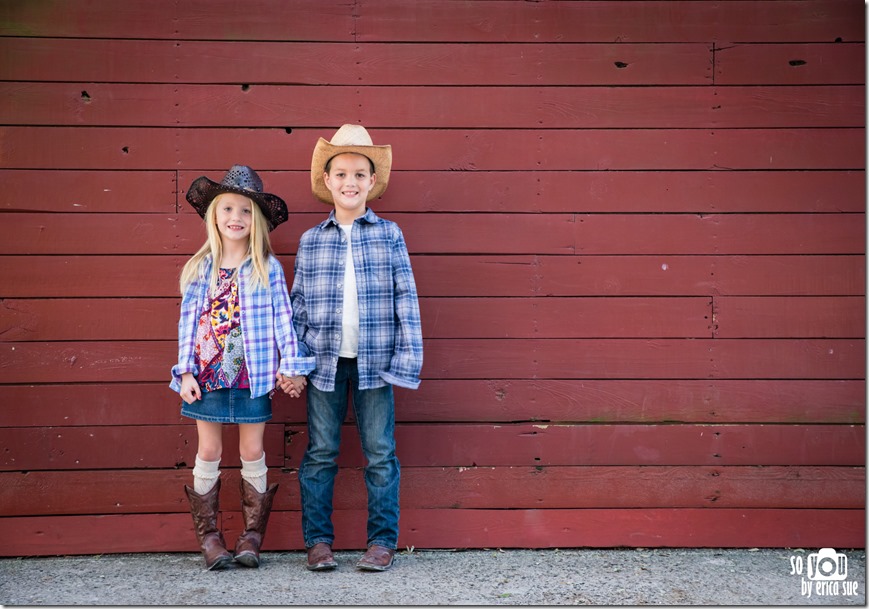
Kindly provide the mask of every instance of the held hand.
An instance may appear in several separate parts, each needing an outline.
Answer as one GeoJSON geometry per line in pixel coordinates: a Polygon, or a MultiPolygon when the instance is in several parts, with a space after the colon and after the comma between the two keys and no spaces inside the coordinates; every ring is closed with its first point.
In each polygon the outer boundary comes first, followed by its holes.
{"type": "Polygon", "coordinates": [[[295,396],[297,397],[301,396],[302,391],[304,390],[307,384],[307,380],[305,376],[299,376],[291,377],[290,379],[297,395],[295,396]]]}
{"type": "Polygon", "coordinates": [[[300,397],[302,391],[308,382],[304,376],[288,377],[282,374],[278,373],[277,378],[277,384],[279,388],[289,395],[294,398],[300,397]]]}
{"type": "Polygon", "coordinates": [[[196,379],[192,373],[183,373],[181,379],[181,388],[179,393],[183,401],[188,404],[191,404],[200,399],[201,399],[201,390],[196,379]]]}

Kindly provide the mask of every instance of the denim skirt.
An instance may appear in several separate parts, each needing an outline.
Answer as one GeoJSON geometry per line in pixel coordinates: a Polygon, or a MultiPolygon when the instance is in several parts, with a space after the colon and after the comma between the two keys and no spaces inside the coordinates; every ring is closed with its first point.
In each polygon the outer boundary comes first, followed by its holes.
{"type": "Polygon", "coordinates": [[[192,419],[223,423],[260,423],[272,419],[271,394],[267,394],[251,400],[251,393],[249,389],[219,389],[214,391],[203,392],[201,399],[189,404],[182,402],[181,414],[192,419]]]}

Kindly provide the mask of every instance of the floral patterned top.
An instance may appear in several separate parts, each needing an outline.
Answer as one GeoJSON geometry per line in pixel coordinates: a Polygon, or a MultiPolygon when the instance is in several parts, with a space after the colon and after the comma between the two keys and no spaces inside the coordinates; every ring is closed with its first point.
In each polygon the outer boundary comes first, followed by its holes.
{"type": "Polygon", "coordinates": [[[219,273],[219,283],[216,296],[210,299],[210,306],[203,311],[199,319],[196,335],[195,350],[195,361],[199,369],[198,382],[204,392],[228,388],[249,389],[250,385],[244,353],[244,348],[239,301],[238,282],[232,280],[235,269],[220,268],[219,273]]]}

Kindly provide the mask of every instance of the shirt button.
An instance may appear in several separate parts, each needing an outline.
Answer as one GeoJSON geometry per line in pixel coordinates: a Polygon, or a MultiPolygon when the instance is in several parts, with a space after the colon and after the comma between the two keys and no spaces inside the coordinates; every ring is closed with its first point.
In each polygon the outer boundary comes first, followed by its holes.
{"type": "Polygon", "coordinates": [[[342,307],[341,309],[340,307],[336,309],[336,313],[342,313],[342,307]]]}
{"type": "Polygon", "coordinates": [[[338,288],[342,288],[343,287],[343,283],[342,282],[338,282],[337,285],[338,288]]]}
{"type": "Polygon", "coordinates": [[[339,264],[340,266],[344,266],[345,264],[345,260],[341,259],[343,260],[340,260],[339,264]]]}

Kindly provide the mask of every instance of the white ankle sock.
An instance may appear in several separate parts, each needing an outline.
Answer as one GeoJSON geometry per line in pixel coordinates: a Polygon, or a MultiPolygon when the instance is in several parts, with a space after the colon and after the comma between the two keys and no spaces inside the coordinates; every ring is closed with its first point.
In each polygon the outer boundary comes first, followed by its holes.
{"type": "Polygon", "coordinates": [[[241,472],[241,476],[251,484],[258,493],[264,493],[267,488],[267,469],[265,461],[265,454],[264,451],[260,459],[253,461],[246,461],[241,458],[242,467],[241,472]]]}
{"type": "Polygon", "coordinates": [[[208,493],[216,484],[220,475],[219,468],[220,459],[213,461],[204,461],[197,455],[195,461],[195,467],[193,468],[194,486],[194,491],[200,495],[208,493]]]}

